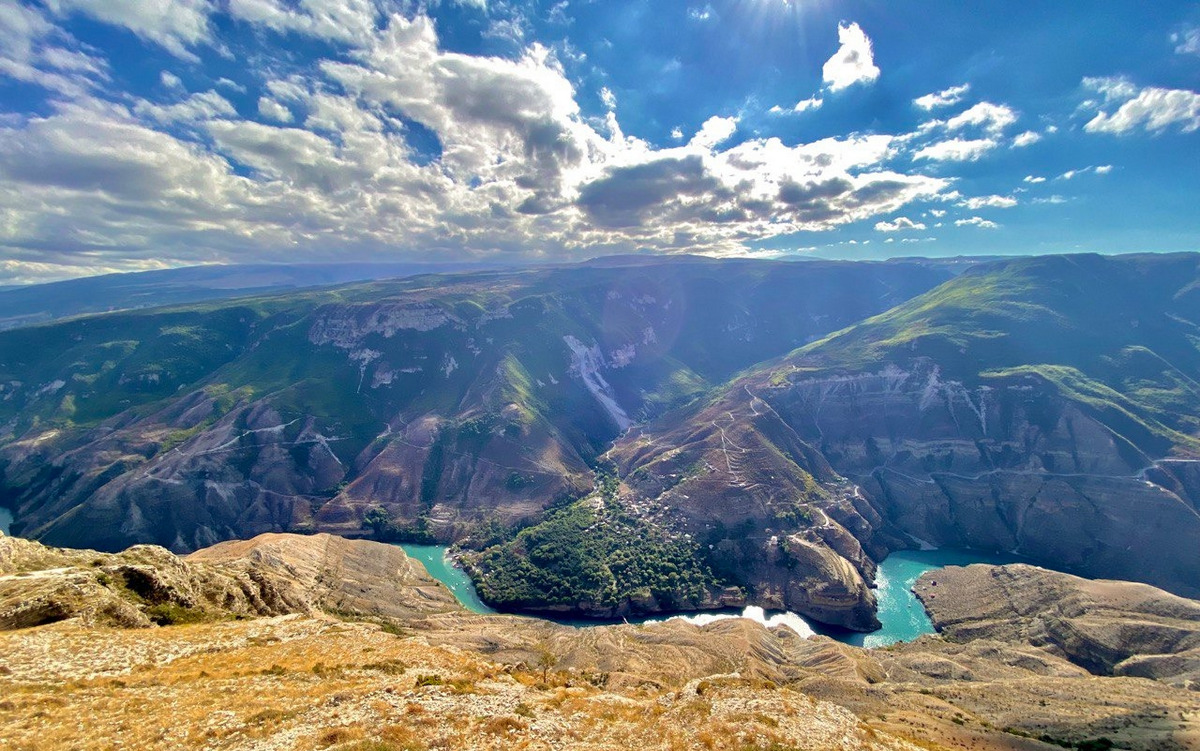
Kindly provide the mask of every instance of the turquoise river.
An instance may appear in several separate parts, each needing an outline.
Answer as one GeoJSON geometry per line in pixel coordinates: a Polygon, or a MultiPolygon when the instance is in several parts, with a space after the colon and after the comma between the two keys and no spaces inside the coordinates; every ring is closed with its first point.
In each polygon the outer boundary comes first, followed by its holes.
{"type": "MultiPolygon", "coordinates": [[[[761,608],[749,607],[739,613],[707,613],[681,614],[674,616],[701,624],[728,617],[748,617],[770,626],[787,625],[806,637],[814,632],[825,634],[845,643],[871,648],[879,647],[901,641],[909,641],[934,631],[928,616],[912,591],[913,584],[923,573],[950,565],[967,565],[973,563],[1005,564],[1019,561],[1017,557],[962,550],[896,551],[879,564],[876,580],[879,619],[883,625],[881,629],[867,634],[833,630],[823,627],[814,628],[800,616],[790,613],[766,613],[761,608]]],[[[477,613],[496,612],[480,600],[469,577],[449,560],[444,546],[404,544],[402,549],[422,562],[433,576],[448,586],[465,608],[477,613]]],[[[579,621],[568,621],[572,625],[589,625],[579,621]]],[[[662,620],[666,615],[639,621],[662,620]]]]}
{"type": "MultiPolygon", "coordinates": [[[[1003,564],[1019,561],[1016,557],[961,550],[896,551],[879,564],[876,580],[879,618],[883,625],[880,630],[866,634],[833,630],[818,626],[815,630],[846,643],[871,648],[914,639],[923,634],[933,633],[932,623],[912,591],[913,584],[923,573],[949,565],[967,565],[973,563],[1003,564]]],[[[448,559],[445,546],[406,544],[401,546],[407,554],[421,561],[431,575],[449,587],[461,604],[475,613],[495,613],[479,598],[469,577],[448,559]]],[[[815,632],[813,627],[800,616],[790,613],[768,613],[757,607],[749,607],[740,612],[679,614],[675,616],[700,624],[731,617],[748,617],[770,626],[787,625],[805,637],[815,632]]],[[[0,531],[7,534],[13,517],[8,509],[0,507],[0,531]]],[[[603,622],[563,621],[576,626],[597,625],[603,622]]],[[[661,620],[669,616],[659,617],[640,621],[661,620]]]]}

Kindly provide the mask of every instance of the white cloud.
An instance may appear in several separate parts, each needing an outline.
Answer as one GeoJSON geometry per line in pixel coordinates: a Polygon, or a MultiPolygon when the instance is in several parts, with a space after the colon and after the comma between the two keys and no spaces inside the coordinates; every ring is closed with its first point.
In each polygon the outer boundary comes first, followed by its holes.
{"type": "Polygon", "coordinates": [[[1032,202],[1035,204],[1045,204],[1056,205],[1066,203],[1067,199],[1060,195],[1053,195],[1046,197],[1034,198],[1032,202]]]}
{"type": "Polygon", "coordinates": [[[839,24],[838,31],[840,46],[836,53],[823,65],[822,72],[824,81],[832,91],[838,91],[859,83],[869,83],[878,79],[880,71],[874,63],[871,41],[857,23],[846,25],[839,24]]]}
{"type": "MultiPolygon", "coordinates": [[[[951,181],[910,168],[907,173],[883,166],[902,141],[891,135],[848,136],[798,144],[754,136],[730,146],[739,124],[735,117],[710,117],[688,144],[678,128],[668,149],[623,134],[612,110],[601,123],[583,115],[574,86],[553,52],[534,44],[512,58],[469,55],[442,50],[432,21],[424,16],[378,18],[335,54],[307,65],[287,66],[249,94],[259,112],[247,120],[216,90],[187,95],[164,76],[153,100],[108,93],[87,83],[103,79],[105,67],[59,54],[57,70],[40,56],[55,28],[35,12],[15,34],[17,44],[0,46],[0,59],[17,49],[34,72],[60,75],[73,94],[45,115],[0,117],[0,279],[75,275],[89,269],[112,270],[211,261],[371,258],[386,254],[415,258],[515,256],[568,259],[641,249],[744,255],[753,240],[896,215],[909,205],[945,195],[951,181]]],[[[335,14],[316,1],[286,5],[238,0],[239,18],[259,30],[318,34],[335,14]]],[[[375,13],[354,0],[328,0],[355,19],[375,13]]],[[[178,39],[179,45],[220,47],[221,39],[178,39]]],[[[241,86],[229,81],[217,84],[222,92],[241,86]]]]}
{"type": "Polygon", "coordinates": [[[246,87],[227,78],[222,77],[217,79],[216,84],[218,87],[243,94],[247,91],[246,87]]]}
{"type": "Polygon", "coordinates": [[[701,128],[690,141],[690,145],[705,149],[710,149],[727,140],[737,131],[738,117],[727,117],[713,116],[704,122],[701,128]]]}
{"type": "Polygon", "coordinates": [[[236,115],[236,111],[232,104],[214,90],[195,94],[179,102],[163,105],[141,100],[134,104],[134,112],[140,116],[164,125],[169,124],[192,124],[223,117],[230,117],[236,115]]]}
{"type": "Polygon", "coordinates": [[[1184,133],[1200,130],[1200,95],[1189,90],[1148,87],[1140,89],[1126,78],[1086,78],[1083,82],[1084,87],[1100,93],[1104,98],[1104,107],[1120,103],[1117,109],[1110,112],[1100,109],[1084,127],[1087,132],[1126,135],[1141,130],[1157,134],[1175,127],[1184,133]]]}
{"type": "Polygon", "coordinates": [[[803,100],[796,103],[793,108],[793,112],[803,112],[812,109],[812,110],[819,109],[825,101],[821,98],[815,95],[807,99],[803,100]]]}
{"type": "Polygon", "coordinates": [[[1017,113],[1011,108],[1005,105],[998,105],[988,102],[980,102],[948,120],[945,124],[946,130],[955,131],[970,127],[979,127],[993,135],[998,134],[1018,119],[1017,113]]]}
{"type": "Polygon", "coordinates": [[[927,110],[958,104],[970,90],[969,83],[958,86],[950,87],[941,91],[925,95],[913,100],[913,104],[920,109],[927,110]]]}
{"type": "Polygon", "coordinates": [[[361,44],[366,42],[374,35],[379,16],[375,3],[370,0],[307,0],[293,6],[274,0],[229,0],[228,11],[234,18],[260,25],[280,33],[294,32],[318,38],[352,44],[361,44]]]}
{"type": "Polygon", "coordinates": [[[281,123],[290,123],[294,118],[292,112],[286,107],[274,99],[264,96],[259,98],[257,106],[259,114],[263,117],[270,120],[281,123]]]}
{"type": "Polygon", "coordinates": [[[875,224],[874,229],[880,232],[893,232],[911,230],[922,230],[926,229],[926,225],[902,216],[890,221],[880,221],[875,224]]]}
{"type": "Polygon", "coordinates": [[[994,195],[967,198],[957,204],[958,206],[967,208],[971,210],[977,210],[983,208],[1010,208],[1017,205],[1017,200],[1008,196],[994,195]]]}
{"type": "Polygon", "coordinates": [[[1038,142],[1042,139],[1042,135],[1034,131],[1026,131],[1014,137],[1012,144],[1014,148],[1022,148],[1038,142]]]}
{"type": "Polygon", "coordinates": [[[607,87],[602,87],[599,94],[601,101],[607,110],[615,110],[617,102],[616,99],[616,95],[607,87]]]}
{"type": "Polygon", "coordinates": [[[0,7],[0,76],[41,87],[70,98],[85,96],[108,78],[108,67],[105,61],[83,51],[77,41],[53,24],[39,9],[12,3],[2,3],[0,7]]]}
{"type": "Polygon", "coordinates": [[[684,138],[684,133],[680,127],[676,126],[671,131],[670,135],[673,140],[680,141],[684,138]]]}
{"type": "Polygon", "coordinates": [[[178,76],[168,71],[163,70],[160,74],[160,81],[163,86],[172,90],[183,90],[184,88],[182,81],[178,76]]]}
{"type": "Polygon", "coordinates": [[[1097,175],[1108,175],[1113,169],[1113,165],[1100,165],[1098,166],[1088,166],[1076,169],[1068,170],[1057,176],[1056,180],[1071,180],[1078,176],[1093,173],[1097,175]]]}
{"type": "Polygon", "coordinates": [[[1047,178],[1040,176],[1028,175],[1024,177],[1023,182],[1033,184],[1038,184],[1046,182],[1047,178]]]}
{"type": "Polygon", "coordinates": [[[919,149],[913,156],[914,160],[953,161],[972,161],[976,160],[999,145],[996,140],[989,138],[971,140],[959,139],[952,139],[932,144],[919,149]]]}
{"type": "Polygon", "coordinates": [[[177,57],[193,60],[197,58],[190,49],[209,41],[211,32],[209,17],[217,8],[210,0],[162,0],[150,2],[143,0],[46,0],[46,5],[52,12],[61,17],[79,13],[108,24],[124,27],[138,36],[156,43],[177,57]]]}
{"type": "Polygon", "coordinates": [[[1183,54],[1200,55],[1200,27],[1191,27],[1181,31],[1173,33],[1170,38],[1175,45],[1174,51],[1178,54],[1183,54]]]}
{"type": "Polygon", "coordinates": [[[973,226],[984,229],[997,229],[1000,225],[995,222],[983,218],[978,216],[974,216],[969,218],[957,220],[953,223],[957,226],[973,226]]]}

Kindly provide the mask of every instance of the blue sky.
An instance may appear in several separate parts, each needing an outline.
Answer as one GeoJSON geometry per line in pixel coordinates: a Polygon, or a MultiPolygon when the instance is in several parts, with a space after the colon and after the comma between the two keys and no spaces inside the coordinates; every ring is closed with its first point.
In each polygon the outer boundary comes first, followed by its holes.
{"type": "Polygon", "coordinates": [[[645,252],[776,257],[882,258],[906,255],[1200,250],[1200,3],[844,2],[829,0],[628,1],[395,0],[0,0],[0,284],[201,263],[354,260],[575,260],[611,253],[645,252]]]}

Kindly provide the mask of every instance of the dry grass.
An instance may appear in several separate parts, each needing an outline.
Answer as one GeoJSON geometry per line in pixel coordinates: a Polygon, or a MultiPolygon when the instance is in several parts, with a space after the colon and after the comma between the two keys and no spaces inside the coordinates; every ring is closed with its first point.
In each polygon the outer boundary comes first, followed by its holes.
{"type": "Polygon", "coordinates": [[[281,618],[239,623],[202,624],[145,631],[71,630],[0,633],[0,653],[7,654],[8,675],[0,675],[0,747],[20,751],[64,749],[151,748],[261,749],[275,751],[432,751],[436,749],[740,749],[761,748],[911,748],[881,735],[877,742],[859,742],[858,720],[841,708],[820,704],[789,690],[764,691],[762,686],[731,679],[711,682],[700,696],[693,687],[674,692],[642,688],[617,693],[556,673],[501,667],[457,648],[431,646],[419,638],[393,636],[372,625],[304,618],[281,618]]]}

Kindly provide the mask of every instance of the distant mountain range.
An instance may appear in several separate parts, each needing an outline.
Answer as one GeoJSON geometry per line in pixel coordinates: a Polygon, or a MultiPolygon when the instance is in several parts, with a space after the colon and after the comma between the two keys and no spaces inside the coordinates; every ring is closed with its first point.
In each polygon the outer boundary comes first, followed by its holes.
{"type": "MultiPolygon", "coordinates": [[[[1200,477],[1194,460],[1200,434],[1200,255],[1077,256],[986,261],[789,262],[626,258],[573,266],[425,275],[201,302],[75,318],[0,332],[0,502],[15,509],[14,532],[54,544],[114,550],[149,541],[182,552],[267,531],[325,531],[383,539],[459,542],[484,599],[503,609],[611,615],[749,603],[790,608],[821,621],[864,630],[874,626],[873,563],[891,550],[925,543],[1009,550],[1050,566],[1082,574],[1147,581],[1187,596],[1200,593],[1200,477]]],[[[113,280],[113,307],[130,307],[129,287],[113,280]]],[[[291,285],[315,278],[307,271],[282,274],[291,285]]]]}
{"type": "Polygon", "coordinates": [[[27,286],[0,287],[0,330],[77,315],[247,296],[291,289],[341,284],[358,281],[404,277],[419,274],[497,267],[489,264],[379,263],[333,263],[327,264],[254,264],[202,266],[132,273],[112,274],[27,286]]]}

